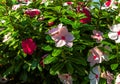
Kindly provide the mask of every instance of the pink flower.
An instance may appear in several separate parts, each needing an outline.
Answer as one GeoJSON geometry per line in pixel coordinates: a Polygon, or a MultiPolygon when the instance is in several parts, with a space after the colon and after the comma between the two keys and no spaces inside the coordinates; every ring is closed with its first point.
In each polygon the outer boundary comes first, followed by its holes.
{"type": "Polygon", "coordinates": [[[100,63],[104,60],[108,61],[107,60],[107,57],[104,55],[102,51],[97,48],[99,47],[95,47],[90,50],[90,55],[87,60],[89,63],[90,61],[90,66],[94,66],[96,64],[100,63]]]}
{"type": "Polygon", "coordinates": [[[99,66],[95,66],[92,70],[92,72],[91,70],[89,76],[90,82],[90,84],[99,84],[100,72],[100,67],[99,66]]]}
{"type": "Polygon", "coordinates": [[[24,53],[29,54],[27,55],[32,55],[36,48],[37,47],[35,43],[32,38],[28,38],[30,39],[26,39],[22,41],[22,46],[24,53]]]}
{"type": "Polygon", "coordinates": [[[80,19],[80,22],[85,24],[91,22],[91,16],[90,12],[87,8],[83,7],[81,11],[81,12],[85,14],[86,18],[80,19]]]}
{"type": "Polygon", "coordinates": [[[113,74],[112,74],[108,71],[101,73],[101,77],[105,78],[106,80],[107,78],[107,84],[112,84],[112,80],[114,80],[113,74]]]}
{"type": "Polygon", "coordinates": [[[38,9],[27,9],[29,10],[25,10],[25,14],[30,16],[31,17],[35,17],[35,16],[40,14],[40,10],[38,9]]]}
{"type": "Polygon", "coordinates": [[[56,43],[56,47],[61,47],[65,45],[69,47],[72,47],[73,46],[73,42],[72,41],[74,40],[74,36],[70,33],[69,33],[67,28],[64,26],[62,25],[64,24],[59,24],[57,28],[54,28],[50,30],[49,31],[48,33],[50,34],[52,38],[55,42],[56,43]]]}
{"type": "Polygon", "coordinates": [[[115,81],[115,84],[120,84],[120,74],[118,74],[115,81]]]}
{"type": "Polygon", "coordinates": [[[58,76],[60,80],[63,84],[72,84],[72,78],[70,74],[59,74],[58,76]]]}
{"type": "Polygon", "coordinates": [[[96,39],[97,44],[98,43],[103,40],[103,33],[99,31],[95,30],[93,30],[93,34],[95,34],[90,36],[94,39],[96,39]]]}

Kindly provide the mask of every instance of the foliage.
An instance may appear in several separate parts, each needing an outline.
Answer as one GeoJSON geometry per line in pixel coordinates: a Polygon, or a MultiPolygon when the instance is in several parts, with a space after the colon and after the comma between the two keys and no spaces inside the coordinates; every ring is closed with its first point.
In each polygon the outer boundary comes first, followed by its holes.
{"type": "MultiPolygon", "coordinates": [[[[115,78],[118,73],[120,72],[119,70],[120,62],[119,63],[120,57],[120,53],[119,49],[120,45],[115,43],[114,41],[109,39],[108,37],[109,27],[120,22],[119,10],[119,6],[118,4],[118,9],[114,10],[109,8],[108,10],[101,10],[99,6],[96,4],[102,5],[104,4],[104,0],[103,0],[99,3],[95,3],[87,1],[81,0],[80,1],[76,0],[71,0],[75,3],[73,4],[72,5],[72,9],[68,6],[63,6],[63,4],[68,0],[53,0],[53,3],[49,0],[45,3],[41,4],[41,0],[33,0],[28,6],[24,5],[19,8],[16,10],[12,10],[12,6],[15,4],[20,4],[15,0],[1,0],[0,3],[0,69],[0,73],[2,77],[5,77],[9,79],[11,84],[16,83],[32,83],[36,82],[36,84],[42,83],[43,84],[60,84],[60,80],[59,80],[57,75],[59,74],[68,73],[72,75],[73,83],[74,84],[89,84],[89,80],[88,76],[91,69],[90,65],[87,61],[87,59],[89,55],[89,50],[94,47],[97,46],[108,55],[108,57],[109,61],[105,61],[99,64],[101,66],[101,70],[102,72],[107,70],[113,73],[115,78]],[[55,28],[61,23],[68,28],[68,31],[72,33],[75,38],[73,41],[73,46],[70,48],[65,46],[61,47],[56,47],[54,41],[48,33],[52,28],[55,28]],[[86,2],[84,3],[86,7],[90,8],[91,18],[91,22],[85,24],[80,22],[80,19],[82,19],[86,17],[84,13],[79,12],[78,14],[76,11],[76,7],[78,6],[78,2],[81,2],[86,2]],[[37,46],[36,50],[34,51],[32,55],[25,54],[21,46],[22,40],[32,38],[35,42],[37,46]],[[93,39],[91,37],[93,29],[94,30],[99,30],[104,33],[103,34],[104,39],[102,42],[98,43],[93,39]],[[40,14],[34,17],[30,17],[24,13],[25,10],[30,8],[34,9],[38,9],[40,10],[40,14]],[[9,33],[11,34],[6,38],[10,38],[7,41],[3,42],[4,36],[8,34],[9,33]],[[111,49],[111,51],[105,48],[105,46],[109,46],[111,49]],[[92,9],[90,7],[93,6],[98,6],[92,9]],[[47,55],[44,57],[42,56],[47,55]],[[6,22],[1,22],[4,21],[6,22]]],[[[101,84],[105,84],[107,82],[103,79],[101,79],[101,84]]]]}

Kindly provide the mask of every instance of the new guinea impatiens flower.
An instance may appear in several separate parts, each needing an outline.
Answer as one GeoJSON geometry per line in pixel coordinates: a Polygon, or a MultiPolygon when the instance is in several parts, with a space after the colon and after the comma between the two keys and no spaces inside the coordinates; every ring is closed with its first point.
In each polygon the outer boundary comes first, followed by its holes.
{"type": "Polygon", "coordinates": [[[34,42],[32,38],[29,38],[21,41],[23,42],[21,43],[24,53],[29,54],[27,55],[32,55],[34,51],[35,51],[37,47],[35,42],[34,42]]]}
{"type": "Polygon", "coordinates": [[[58,77],[63,84],[74,84],[72,82],[72,78],[70,74],[59,74],[58,77]]]}
{"type": "Polygon", "coordinates": [[[100,66],[96,66],[92,68],[92,72],[91,70],[89,76],[90,82],[90,84],[99,84],[100,72],[100,66]]]}
{"type": "Polygon", "coordinates": [[[48,32],[51,36],[54,41],[55,41],[56,45],[56,47],[60,47],[65,46],[72,47],[73,46],[73,42],[72,41],[74,40],[74,36],[70,33],[69,34],[68,30],[66,26],[63,26],[63,24],[60,24],[56,27],[58,28],[54,28],[48,31],[48,32]]]}
{"type": "Polygon", "coordinates": [[[103,33],[101,31],[93,30],[93,34],[95,34],[90,36],[94,39],[96,39],[97,44],[98,43],[102,41],[103,39],[103,33]]]}
{"type": "Polygon", "coordinates": [[[30,16],[31,17],[35,17],[35,16],[40,14],[40,10],[38,9],[29,9],[25,10],[24,14],[25,12],[25,14],[30,16]]]}
{"type": "Polygon", "coordinates": [[[94,66],[96,64],[100,63],[104,60],[107,61],[107,55],[106,57],[100,49],[97,48],[99,47],[95,47],[91,49],[90,50],[90,55],[87,60],[89,63],[90,61],[90,66],[94,66]]]}
{"type": "Polygon", "coordinates": [[[120,84],[120,74],[118,74],[115,80],[115,84],[120,84]]]}
{"type": "Polygon", "coordinates": [[[110,29],[111,30],[108,34],[108,36],[111,40],[115,40],[116,43],[120,43],[120,24],[116,24],[110,27],[110,29]]]}

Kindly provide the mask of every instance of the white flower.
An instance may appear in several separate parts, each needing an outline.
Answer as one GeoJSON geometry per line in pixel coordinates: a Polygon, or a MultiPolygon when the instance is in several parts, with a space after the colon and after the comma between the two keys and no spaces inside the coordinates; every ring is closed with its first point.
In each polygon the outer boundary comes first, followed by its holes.
{"type": "Polygon", "coordinates": [[[90,82],[90,84],[99,84],[100,71],[100,67],[99,66],[95,66],[92,70],[92,72],[91,70],[89,76],[90,82]]]}
{"type": "Polygon", "coordinates": [[[18,5],[13,5],[12,8],[12,10],[16,10],[22,6],[24,4],[16,4],[18,5]]]}
{"type": "Polygon", "coordinates": [[[111,40],[115,40],[116,43],[120,43],[120,24],[115,24],[117,25],[113,25],[110,29],[111,30],[108,34],[108,36],[111,40]]]}
{"type": "Polygon", "coordinates": [[[115,84],[120,84],[120,74],[118,74],[115,81],[115,84]]]}
{"type": "Polygon", "coordinates": [[[105,5],[100,8],[102,9],[106,9],[110,8],[113,9],[117,9],[118,7],[117,5],[116,7],[115,0],[108,0],[103,4],[105,5]]]}
{"type": "Polygon", "coordinates": [[[11,39],[11,35],[10,37],[11,33],[10,32],[8,33],[5,35],[4,34],[3,41],[1,42],[5,42],[11,39]]]}
{"type": "Polygon", "coordinates": [[[73,84],[72,81],[72,76],[69,74],[59,74],[58,77],[63,84],[73,84]]]}

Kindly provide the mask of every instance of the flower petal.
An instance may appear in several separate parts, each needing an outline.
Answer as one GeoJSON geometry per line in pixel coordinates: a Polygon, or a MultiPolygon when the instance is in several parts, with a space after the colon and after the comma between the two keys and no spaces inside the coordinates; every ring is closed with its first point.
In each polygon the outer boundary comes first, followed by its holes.
{"type": "Polygon", "coordinates": [[[61,47],[65,45],[66,44],[65,40],[58,40],[60,41],[56,42],[56,47],[61,47]]]}
{"type": "Polygon", "coordinates": [[[71,47],[73,46],[73,42],[68,42],[67,41],[66,46],[71,47]]]}
{"type": "Polygon", "coordinates": [[[90,84],[98,84],[98,80],[96,79],[92,79],[91,81],[90,79],[90,84]]]}
{"type": "Polygon", "coordinates": [[[116,43],[120,43],[120,35],[117,40],[115,40],[116,43]]]}
{"type": "Polygon", "coordinates": [[[74,36],[70,33],[69,33],[64,37],[66,37],[66,41],[73,41],[74,40],[74,36]]]}
{"type": "Polygon", "coordinates": [[[95,78],[95,74],[93,74],[90,70],[89,79],[93,80],[95,78]]]}
{"type": "Polygon", "coordinates": [[[52,35],[53,35],[57,33],[58,33],[59,29],[58,28],[54,28],[48,31],[48,33],[52,35]]]}
{"type": "Polygon", "coordinates": [[[116,40],[118,38],[118,34],[114,32],[109,32],[108,35],[109,38],[113,40],[116,40]]]}
{"type": "Polygon", "coordinates": [[[110,30],[114,32],[116,32],[120,31],[120,24],[116,24],[116,25],[111,26],[110,30]]]}
{"type": "Polygon", "coordinates": [[[68,33],[68,29],[64,26],[60,28],[59,34],[62,36],[66,36],[68,33]]]}

